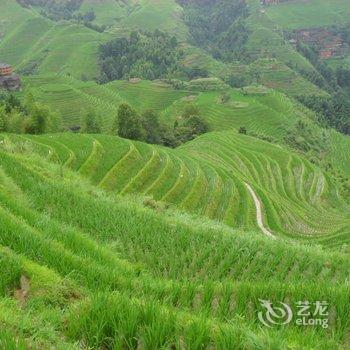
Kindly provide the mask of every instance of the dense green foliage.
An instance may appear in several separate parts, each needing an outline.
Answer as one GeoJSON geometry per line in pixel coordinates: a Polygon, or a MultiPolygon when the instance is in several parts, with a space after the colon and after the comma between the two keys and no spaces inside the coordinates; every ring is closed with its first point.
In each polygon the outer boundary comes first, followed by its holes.
{"type": "Polygon", "coordinates": [[[349,86],[350,82],[350,69],[345,67],[339,67],[335,70],[332,69],[319,59],[319,55],[315,47],[306,45],[298,42],[297,49],[315,66],[315,71],[307,72],[301,72],[310,80],[321,88],[326,89],[331,96],[307,96],[303,95],[297,96],[298,100],[317,113],[321,122],[325,122],[328,126],[332,127],[345,134],[350,134],[350,103],[347,97],[341,89],[349,86]]]}
{"type": "MultiPolygon", "coordinates": [[[[140,162],[129,162],[134,157],[140,161],[147,145],[132,142],[137,150],[120,160],[120,150],[131,143],[115,137],[60,134],[60,135],[19,137],[14,135],[1,135],[0,210],[0,265],[8,278],[1,280],[0,345],[10,349],[42,348],[81,349],[85,347],[110,349],[121,348],[160,349],[166,347],[196,349],[266,349],[270,348],[287,349],[293,344],[301,348],[340,349],[346,347],[349,324],[349,291],[347,283],[350,263],[348,256],[338,250],[333,252],[313,245],[307,246],[289,241],[268,239],[250,230],[243,233],[207,219],[192,217],[161,205],[153,209],[132,197],[125,198],[108,194],[85,180],[85,176],[97,180],[107,172],[119,176],[113,181],[103,181],[104,185],[128,186],[127,192],[136,184],[146,186],[156,179],[153,172],[135,168],[140,162]],[[303,300],[311,301],[326,300],[330,305],[329,328],[297,326],[294,322],[282,329],[262,327],[257,314],[263,310],[259,302],[261,298],[277,303],[283,301],[292,305],[303,300]],[[129,173],[121,171],[122,164],[129,173]],[[126,183],[122,180],[125,176],[130,180],[126,183]]],[[[149,169],[157,164],[157,156],[161,157],[158,164],[169,167],[181,158],[192,171],[181,170],[183,176],[173,182],[177,192],[195,199],[195,191],[187,191],[186,179],[197,185],[202,183],[191,178],[202,174],[194,169],[189,154],[195,155],[207,141],[194,146],[193,153],[186,154],[179,150],[176,155],[161,148],[153,148],[149,155],[152,159],[141,164],[149,169]]],[[[228,134],[224,145],[216,135],[205,135],[214,143],[202,153],[227,149],[235,135],[228,134]]],[[[250,144],[239,137],[231,152],[244,143],[240,153],[250,144]]],[[[253,208],[242,208],[236,217],[245,217],[244,209],[255,219],[253,208]]],[[[214,196],[206,203],[209,207],[221,202],[219,196],[214,196]]],[[[210,186],[214,189],[221,185],[221,181],[211,181],[210,186]]],[[[208,179],[216,173],[207,171],[208,179]]],[[[158,179],[156,185],[165,190],[158,179]]],[[[201,194],[197,200],[203,206],[201,194]]],[[[222,190],[222,200],[227,191],[222,190]]],[[[341,244],[337,234],[335,240],[341,244]]]]}
{"type": "Polygon", "coordinates": [[[50,111],[48,107],[37,102],[35,102],[31,94],[28,94],[23,105],[14,95],[3,93],[0,96],[0,130],[3,132],[37,134],[41,134],[49,132],[56,132],[61,130],[61,123],[59,115],[50,111]]]}
{"type": "Polygon", "coordinates": [[[309,108],[315,111],[319,117],[320,121],[327,125],[332,127],[346,134],[350,135],[350,102],[347,96],[341,93],[337,93],[332,95],[332,97],[321,97],[299,96],[297,99],[309,108]]]}
{"type": "Polygon", "coordinates": [[[85,13],[77,12],[82,4],[84,0],[18,0],[16,1],[24,7],[28,7],[33,6],[41,9],[40,12],[41,15],[50,19],[50,20],[57,21],[66,20],[81,23],[87,27],[94,30],[98,32],[102,32],[106,29],[106,25],[99,25],[95,23],[92,23],[96,18],[95,12],[92,8],[88,9],[85,13]]]}
{"type": "Polygon", "coordinates": [[[186,19],[185,20],[190,29],[190,33],[195,44],[206,49],[216,58],[228,61],[244,57],[243,47],[248,38],[249,32],[247,27],[243,19],[248,16],[248,8],[245,0],[221,0],[207,1],[185,0],[178,0],[178,3],[184,6],[186,19]]]}
{"type": "MultiPolygon", "coordinates": [[[[119,106],[117,115],[112,133],[116,133],[121,137],[133,140],[145,141],[152,144],[159,144],[171,147],[175,147],[187,142],[209,131],[209,125],[201,118],[199,109],[191,105],[186,106],[180,119],[175,121],[173,129],[159,120],[159,116],[153,110],[149,109],[140,114],[128,104],[124,103],[119,106]]],[[[92,120],[89,124],[94,124],[92,120]]]]}
{"type": "MultiPolygon", "coordinates": [[[[16,0],[23,6],[38,6],[43,8],[42,14],[54,20],[60,20],[64,19],[67,20],[72,19],[72,13],[79,8],[83,1],[84,0],[16,0]]],[[[86,15],[86,20],[92,20],[93,15],[90,13],[86,15]]]]}
{"type": "Polygon", "coordinates": [[[97,134],[101,132],[101,121],[99,117],[92,111],[85,113],[82,123],[81,131],[84,133],[91,134],[97,134]]]}
{"type": "Polygon", "coordinates": [[[144,140],[145,136],[140,116],[138,115],[136,111],[126,104],[122,104],[118,110],[117,123],[117,129],[119,136],[130,139],[135,140],[144,140]]]}
{"type": "Polygon", "coordinates": [[[179,61],[182,56],[181,52],[177,48],[178,44],[176,38],[157,30],[152,33],[148,32],[132,32],[128,38],[118,38],[100,46],[100,58],[101,72],[100,81],[105,82],[119,79],[138,78],[151,79],[163,78],[175,73],[179,68],[179,61]]]}

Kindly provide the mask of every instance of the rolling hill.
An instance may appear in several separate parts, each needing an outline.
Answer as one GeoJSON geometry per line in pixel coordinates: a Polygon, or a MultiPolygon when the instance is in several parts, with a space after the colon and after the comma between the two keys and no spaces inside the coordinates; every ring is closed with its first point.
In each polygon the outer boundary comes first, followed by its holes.
{"type": "MultiPolygon", "coordinates": [[[[264,6],[260,0],[247,0],[247,14],[241,18],[243,41],[230,60],[213,50],[213,43],[198,44],[193,35],[185,0],[110,0],[54,1],[56,5],[72,5],[74,9],[56,14],[61,19],[54,21],[46,11],[48,0],[32,1],[0,0],[0,61],[10,63],[21,77],[24,89],[13,94],[24,102],[29,91],[33,98],[61,115],[65,132],[39,135],[0,133],[0,349],[185,349],[260,350],[271,349],[348,349],[350,345],[350,201],[350,137],[333,129],[319,115],[300,102],[300,96],[323,101],[333,98],[335,92],[321,71],[346,64],[350,56],[311,59],[299,48],[293,37],[300,31],[327,30],[349,24],[350,4],[345,0],[287,1],[264,6]],[[151,81],[136,76],[101,84],[99,46],[111,40],[127,36],[134,30],[153,31],[158,29],[177,38],[176,50],[181,53],[180,74],[151,81]],[[171,130],[184,119],[183,113],[189,105],[196,107],[200,116],[208,125],[210,131],[173,148],[118,137],[114,129],[119,107],[126,103],[140,113],[150,109],[156,113],[162,126],[171,130]],[[101,122],[101,134],[75,133],[87,112],[94,112],[101,122]],[[304,316],[301,325],[298,311],[306,303],[315,313],[304,316]],[[94,19],[85,22],[77,18],[91,11],[94,19]],[[314,324],[316,314],[322,311],[326,303],[326,313],[314,324]]],[[[346,88],[339,85],[336,92],[347,92],[346,88]]],[[[201,26],[203,18],[194,17],[201,26]]]]}
{"type": "MultiPolygon", "coordinates": [[[[105,153],[103,164],[110,164],[114,170],[129,163],[128,171],[139,174],[126,183],[125,172],[118,171],[117,178],[113,178],[113,171],[106,175],[96,163],[100,145],[112,148],[111,141],[101,135],[94,140],[86,136],[63,135],[26,138],[4,135],[0,152],[1,160],[1,266],[7,278],[1,282],[1,321],[4,326],[1,335],[2,346],[21,348],[50,348],[53,344],[60,348],[79,348],[81,343],[93,347],[160,348],[170,346],[197,349],[214,345],[218,348],[265,348],[273,345],[279,348],[287,348],[295,344],[304,348],[330,348],[346,347],[349,328],[349,310],[345,307],[349,302],[349,257],[344,252],[324,250],[313,245],[309,247],[283,239],[272,240],[261,233],[254,233],[254,229],[242,231],[199,217],[192,217],[165,206],[136,198],[110,195],[86,181],[86,176],[103,187],[124,185],[130,190],[153,180],[141,177],[148,173],[134,167],[125,156],[118,161],[115,152],[105,153]],[[256,312],[260,310],[259,297],[275,301],[288,300],[290,304],[300,300],[329,300],[332,315],[329,330],[306,328],[291,325],[283,329],[262,329],[256,312]]],[[[195,142],[178,151],[177,157],[168,155],[174,164],[196,147],[195,142]]],[[[173,186],[173,193],[190,182],[190,174],[185,174],[182,185],[173,186]]],[[[264,195],[252,179],[245,179],[254,185],[259,197],[264,195]]],[[[146,145],[134,144],[144,155],[146,145]]],[[[295,193],[294,203],[301,195],[307,197],[306,193],[295,193]]],[[[242,211],[247,213],[253,210],[252,203],[242,211]]],[[[342,244],[342,238],[336,235],[333,241],[342,244]]],[[[114,142],[128,143],[114,138],[114,142]]],[[[217,172],[224,173],[224,165],[217,172]]],[[[171,178],[167,177],[169,188],[171,178]]]]}
{"type": "Polygon", "coordinates": [[[296,154],[265,142],[232,132],[213,132],[205,135],[175,150],[101,135],[82,136],[65,134],[54,136],[23,137],[19,138],[5,137],[4,144],[11,149],[22,139],[27,147],[39,148],[60,163],[69,166],[91,181],[93,185],[108,191],[125,195],[132,194],[141,194],[157,202],[171,204],[175,207],[200,216],[205,216],[234,227],[244,229],[257,228],[256,215],[256,208],[246,184],[253,188],[264,207],[263,221],[275,234],[332,246],[348,245],[350,215],[346,214],[348,210],[347,205],[337,194],[337,189],[329,177],[318,168],[296,154]]]}

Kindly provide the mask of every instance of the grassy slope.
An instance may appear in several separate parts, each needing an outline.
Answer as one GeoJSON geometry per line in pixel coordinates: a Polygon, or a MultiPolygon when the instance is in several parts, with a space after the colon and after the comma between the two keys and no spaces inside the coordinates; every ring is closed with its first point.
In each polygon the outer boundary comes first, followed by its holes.
{"type": "Polygon", "coordinates": [[[182,8],[173,0],[165,0],[161,1],[157,0],[141,0],[136,2],[136,4],[132,5],[133,1],[129,1],[129,7],[128,16],[120,20],[116,25],[112,27],[111,31],[115,33],[129,31],[135,29],[148,30],[153,31],[157,29],[165,31],[175,36],[182,41],[186,40],[188,35],[188,30],[182,19],[182,8]]]}
{"type": "Polygon", "coordinates": [[[266,13],[269,19],[281,27],[288,29],[293,29],[316,28],[322,26],[329,26],[333,24],[344,24],[349,22],[350,10],[350,3],[346,0],[334,0],[330,1],[324,0],[309,0],[311,1],[303,2],[305,1],[287,3],[276,6],[271,6],[266,9],[266,13]]]}
{"type": "MultiPolygon", "coordinates": [[[[166,202],[184,210],[220,221],[237,228],[248,229],[256,226],[255,208],[244,184],[246,182],[253,186],[264,206],[265,223],[278,235],[283,235],[307,241],[314,241],[333,246],[338,246],[348,242],[349,226],[349,209],[337,195],[337,190],[328,177],[317,168],[296,154],[276,146],[231,132],[224,133],[209,133],[175,151],[156,146],[130,142],[115,137],[97,135],[93,136],[63,135],[26,138],[50,152],[51,156],[57,155],[59,159],[88,178],[95,185],[106,190],[123,194],[141,194],[162,202],[166,202]],[[200,198],[204,192],[206,200],[200,198]]],[[[11,147],[11,139],[19,141],[16,137],[9,137],[7,147],[11,147]]]]}
{"type": "Polygon", "coordinates": [[[47,76],[32,76],[24,79],[26,87],[32,91],[38,100],[61,112],[66,125],[78,125],[84,111],[93,109],[102,117],[105,130],[109,130],[116,115],[118,106],[123,102],[127,102],[140,111],[151,108],[160,113],[165,121],[173,123],[176,117],[180,115],[185,107],[190,102],[197,105],[213,130],[237,129],[242,125],[260,134],[281,138],[296,120],[295,107],[291,101],[283,95],[272,91],[266,95],[247,95],[237,90],[230,90],[230,101],[222,105],[220,101],[221,91],[202,92],[194,90],[175,90],[167,85],[156,82],[143,81],[138,83],[132,83],[124,81],[116,81],[103,86],[90,82],[83,82],[63,76],[45,75],[47,76]],[[275,110],[273,106],[283,103],[282,110],[275,110]]]}
{"type": "MultiPolygon", "coordinates": [[[[0,266],[3,277],[0,283],[0,348],[45,348],[74,349],[83,346],[111,348],[133,347],[155,349],[181,341],[177,348],[198,349],[215,342],[217,349],[317,348],[332,349],[349,347],[349,259],[348,255],[349,211],[337,197],[336,189],[327,176],[300,156],[281,147],[226,131],[208,134],[175,151],[107,136],[63,135],[33,137],[1,136],[7,141],[0,144],[0,266]],[[257,318],[260,298],[291,303],[301,300],[326,300],[331,304],[330,329],[289,326],[275,329],[262,328],[257,318]],[[280,238],[276,241],[265,239],[256,227],[254,204],[243,184],[244,180],[252,185],[263,204],[264,222],[280,238]],[[29,297],[19,302],[12,292],[19,289],[21,276],[26,276],[30,282],[29,297]],[[339,250],[333,252],[286,241],[282,237],[308,242],[315,242],[339,250]],[[148,197],[174,204],[171,208],[148,197]],[[114,193],[128,195],[126,199],[114,193]]],[[[2,21],[0,25],[6,36],[0,44],[0,54],[15,60],[18,68],[40,58],[39,72],[46,74],[26,79],[39,99],[62,111],[67,125],[78,123],[82,108],[94,109],[103,116],[105,127],[109,126],[120,102],[127,101],[139,109],[153,107],[169,120],[180,113],[186,102],[183,97],[195,95],[195,100],[214,130],[233,130],[243,125],[256,132],[281,140],[301,112],[293,102],[277,92],[261,95],[246,95],[231,90],[231,101],[224,105],[218,103],[220,92],[177,91],[147,82],[136,84],[116,82],[103,86],[52,73],[70,73],[78,79],[85,73],[90,79],[96,75],[96,47],[102,36],[85,28],[63,24],[55,25],[7,0],[4,13],[16,18],[16,22],[2,21]],[[18,48],[9,44],[19,40],[18,48]],[[32,49],[25,46],[24,37],[32,49]]],[[[349,174],[349,139],[332,132],[332,161],[349,174]]],[[[181,37],[184,32],[173,12],[173,1],[162,2],[162,24],[181,37]]],[[[150,7],[136,7],[122,25],[128,29],[142,22],[150,7]]],[[[114,14],[98,10],[97,24],[112,23],[114,14]]],[[[199,54],[198,58],[215,71],[221,71],[221,66],[199,54]]],[[[277,41],[279,60],[283,62],[283,50],[277,41]]],[[[118,22],[113,29],[119,33],[124,30],[118,22]]]]}
{"type": "MultiPolygon", "coordinates": [[[[141,111],[151,108],[158,112],[166,123],[172,125],[177,117],[181,115],[182,111],[189,102],[197,105],[213,131],[237,130],[243,125],[251,132],[271,138],[278,142],[283,142],[283,138],[287,135],[299,118],[309,120],[313,117],[285,95],[272,90],[266,93],[250,94],[243,93],[238,90],[229,90],[230,100],[225,104],[220,103],[221,91],[175,90],[167,85],[157,82],[142,81],[138,83],[132,83],[124,81],[116,81],[102,86],[92,82],[82,82],[76,79],[62,76],[46,75],[42,76],[32,76],[24,79],[26,87],[32,91],[36,99],[48,105],[54,110],[61,112],[66,126],[79,125],[83,114],[88,110],[93,110],[101,116],[103,129],[109,132],[117,113],[118,106],[125,101],[141,111]]],[[[325,131],[314,124],[315,133],[320,135],[325,132],[329,137],[330,148],[326,156],[329,162],[346,174],[350,175],[348,151],[346,152],[349,142],[349,137],[333,132],[325,131]],[[342,151],[337,153],[338,145],[342,151]]]]}
{"type": "Polygon", "coordinates": [[[3,39],[0,43],[0,54],[1,60],[12,64],[18,71],[25,70],[33,70],[33,73],[39,73],[43,74],[52,73],[58,73],[69,74],[79,79],[83,76],[88,79],[93,79],[98,75],[97,60],[98,45],[109,38],[108,34],[101,34],[80,25],[65,23],[55,23],[47,19],[40,16],[33,11],[24,9],[13,0],[6,0],[0,16],[4,24],[3,31],[5,35],[3,39]],[[9,18],[16,18],[11,23],[7,23],[9,18]]]}
{"type": "Polygon", "coordinates": [[[99,25],[103,25],[110,26],[114,24],[123,17],[126,16],[127,10],[127,6],[123,2],[112,0],[98,0],[100,1],[92,0],[84,0],[81,6],[78,11],[80,13],[85,13],[92,8],[96,16],[94,23],[99,25]]]}
{"type": "Polygon", "coordinates": [[[78,123],[84,109],[95,109],[103,118],[106,129],[110,126],[120,103],[127,102],[140,111],[151,108],[162,114],[166,120],[173,122],[175,117],[181,114],[184,107],[190,102],[199,106],[202,112],[214,130],[225,130],[239,127],[243,125],[258,133],[277,137],[281,137],[296,120],[296,114],[301,112],[294,106],[292,101],[280,93],[272,91],[266,94],[246,94],[236,90],[228,90],[230,97],[230,101],[224,104],[220,104],[221,91],[176,90],[159,82],[142,81],[137,83],[122,81],[116,81],[102,86],[91,82],[82,82],[72,78],[61,76],[43,75],[25,78],[25,86],[32,91],[38,100],[61,112],[66,125],[72,125],[78,123]],[[283,105],[281,110],[275,110],[273,105],[283,105]]]}
{"type": "MultiPolygon", "coordinates": [[[[198,349],[214,343],[218,349],[236,348],[243,349],[276,347],[282,349],[292,346],[308,349],[316,347],[322,349],[337,348],[348,345],[349,315],[349,291],[345,283],[349,277],[349,259],[343,253],[323,251],[319,248],[302,246],[295,243],[269,240],[260,234],[238,232],[216,223],[193,218],[169,209],[152,210],[133,200],[108,195],[87,183],[77,173],[53,164],[59,159],[67,161],[70,152],[60,145],[65,143],[74,150],[81,150],[89,136],[58,136],[32,138],[30,143],[16,137],[2,144],[0,152],[1,163],[0,182],[1,267],[7,278],[1,280],[0,297],[2,330],[0,336],[1,344],[13,344],[15,338],[25,347],[32,347],[68,349],[79,348],[79,340],[94,348],[102,346],[109,348],[118,341],[130,344],[138,343],[139,347],[156,349],[179,340],[189,348],[198,349]],[[257,317],[260,298],[293,303],[299,300],[327,300],[331,306],[330,329],[290,326],[279,329],[262,329],[257,317]],[[19,287],[21,275],[29,280],[29,295],[20,302],[12,296],[13,290],[19,287]]],[[[90,168],[80,160],[88,155],[75,152],[76,160],[73,167],[78,171],[90,168]]]]}

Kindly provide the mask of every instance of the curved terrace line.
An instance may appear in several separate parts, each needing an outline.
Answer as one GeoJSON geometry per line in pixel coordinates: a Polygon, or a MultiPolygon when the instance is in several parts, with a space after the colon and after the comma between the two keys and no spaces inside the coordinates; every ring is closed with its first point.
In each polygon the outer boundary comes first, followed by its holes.
{"type": "Polygon", "coordinates": [[[259,227],[265,235],[271,238],[276,239],[276,236],[264,226],[263,220],[262,213],[261,203],[258,197],[252,187],[247,183],[245,183],[245,185],[250,193],[254,201],[256,209],[256,213],[257,223],[259,227]]]}

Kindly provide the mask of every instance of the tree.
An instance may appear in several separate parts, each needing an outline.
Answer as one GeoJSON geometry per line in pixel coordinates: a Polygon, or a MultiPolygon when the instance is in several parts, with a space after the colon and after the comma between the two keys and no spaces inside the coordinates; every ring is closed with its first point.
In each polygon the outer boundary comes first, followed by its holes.
{"type": "Polygon", "coordinates": [[[209,127],[206,121],[200,117],[200,112],[198,107],[190,104],[185,107],[182,116],[182,121],[176,121],[174,125],[174,132],[175,136],[180,143],[183,143],[191,140],[200,135],[209,131],[209,127]]]}
{"type": "Polygon", "coordinates": [[[179,140],[175,137],[174,130],[170,130],[169,128],[163,127],[162,134],[162,143],[164,146],[174,148],[180,145],[180,144],[179,140]]]}
{"type": "Polygon", "coordinates": [[[5,108],[1,106],[0,107],[0,132],[5,132],[6,130],[6,117],[5,108]]]}
{"type": "Polygon", "coordinates": [[[7,121],[7,132],[12,133],[21,134],[25,132],[25,130],[24,117],[22,113],[16,109],[14,109],[8,114],[7,121]]]}
{"type": "Polygon", "coordinates": [[[62,119],[60,114],[54,112],[50,114],[50,119],[48,131],[53,133],[62,131],[62,119]]]}
{"type": "Polygon", "coordinates": [[[184,127],[186,127],[190,128],[191,132],[191,137],[193,138],[200,135],[205,133],[208,132],[209,128],[207,122],[197,115],[193,115],[185,120],[183,124],[184,127]]]}
{"type": "Polygon", "coordinates": [[[146,110],[142,115],[142,121],[143,127],[146,133],[146,142],[153,144],[158,144],[162,143],[162,133],[161,124],[160,124],[158,115],[152,110],[146,110]]]}
{"type": "Polygon", "coordinates": [[[118,113],[116,123],[117,128],[117,132],[120,137],[127,138],[134,140],[145,140],[145,131],[143,127],[141,119],[137,112],[133,109],[129,105],[125,103],[119,106],[118,113]]]}
{"type": "Polygon", "coordinates": [[[99,60],[101,68],[101,72],[99,80],[103,82],[119,79],[127,79],[131,77],[135,77],[147,79],[165,78],[171,75],[175,72],[181,73],[181,66],[180,62],[184,55],[183,51],[177,49],[177,43],[176,39],[163,32],[157,30],[153,32],[132,32],[128,37],[118,38],[100,45],[99,52],[99,60]]]}
{"type": "Polygon", "coordinates": [[[205,68],[195,67],[188,67],[190,68],[185,68],[185,73],[190,80],[192,80],[198,78],[206,78],[209,76],[209,72],[205,68]]]}
{"type": "Polygon", "coordinates": [[[239,134],[242,134],[247,135],[247,131],[246,127],[240,127],[239,130],[239,134]]]}
{"type": "Polygon", "coordinates": [[[9,113],[14,109],[16,109],[21,110],[22,108],[20,100],[15,96],[12,94],[10,94],[7,98],[5,102],[5,108],[7,113],[9,113]]]}
{"type": "Polygon", "coordinates": [[[236,88],[241,88],[249,84],[249,83],[246,78],[247,77],[242,75],[236,74],[232,74],[226,79],[226,83],[228,83],[231,87],[236,88]]]}
{"type": "Polygon", "coordinates": [[[231,97],[230,97],[229,93],[225,92],[223,92],[220,97],[221,103],[225,104],[226,103],[230,100],[231,97]]]}
{"type": "Polygon", "coordinates": [[[93,134],[97,134],[101,132],[101,131],[98,119],[96,115],[93,111],[89,111],[91,112],[86,113],[84,117],[83,122],[82,129],[81,129],[83,133],[93,134]]]}
{"type": "Polygon", "coordinates": [[[48,107],[43,105],[39,103],[33,103],[35,104],[31,107],[29,120],[26,126],[25,132],[32,134],[41,134],[46,133],[50,124],[50,111],[48,107]]]}
{"type": "Polygon", "coordinates": [[[182,114],[183,119],[187,119],[195,115],[199,116],[200,115],[200,111],[198,107],[192,104],[187,104],[182,114]]]}

